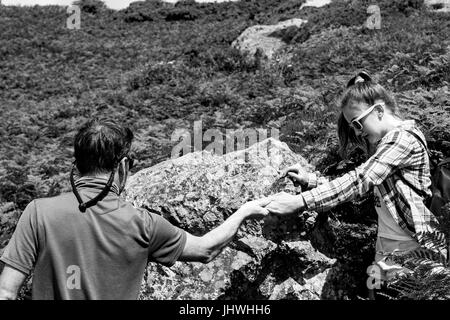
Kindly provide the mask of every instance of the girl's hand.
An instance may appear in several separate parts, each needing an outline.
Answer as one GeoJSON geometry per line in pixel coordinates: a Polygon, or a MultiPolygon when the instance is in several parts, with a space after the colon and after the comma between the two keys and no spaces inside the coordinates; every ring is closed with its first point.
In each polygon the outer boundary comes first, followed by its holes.
{"type": "Polygon", "coordinates": [[[242,212],[244,214],[245,218],[262,218],[266,217],[269,213],[269,211],[264,207],[266,206],[272,201],[271,198],[267,197],[268,198],[263,198],[256,200],[250,201],[241,206],[238,211],[242,212]]]}
{"type": "Polygon", "coordinates": [[[294,184],[296,187],[300,185],[307,185],[308,183],[308,173],[303,169],[301,165],[298,164],[291,166],[281,172],[281,178],[286,177],[290,179],[294,184]]]}

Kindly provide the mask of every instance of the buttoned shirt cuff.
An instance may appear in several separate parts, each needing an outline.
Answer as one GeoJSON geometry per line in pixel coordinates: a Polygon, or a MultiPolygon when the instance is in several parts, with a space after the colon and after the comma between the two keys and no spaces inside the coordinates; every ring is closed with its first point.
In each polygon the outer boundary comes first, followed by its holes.
{"type": "Polygon", "coordinates": [[[305,205],[305,209],[311,210],[315,209],[316,205],[317,205],[312,191],[308,191],[300,193],[302,195],[305,205]]]}
{"type": "Polygon", "coordinates": [[[308,181],[307,188],[309,189],[317,187],[317,175],[314,173],[308,173],[308,181]]]}

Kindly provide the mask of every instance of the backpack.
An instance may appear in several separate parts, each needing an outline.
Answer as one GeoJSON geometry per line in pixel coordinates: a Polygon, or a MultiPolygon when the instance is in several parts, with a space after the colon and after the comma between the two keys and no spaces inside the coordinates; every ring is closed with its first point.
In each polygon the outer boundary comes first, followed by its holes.
{"type": "Polygon", "coordinates": [[[441,210],[443,206],[450,202],[450,158],[446,158],[442,161],[436,162],[432,159],[431,155],[425,143],[415,132],[409,130],[405,130],[414,136],[422,145],[425,149],[428,155],[430,163],[430,169],[432,185],[431,186],[432,195],[431,197],[423,190],[419,189],[408,181],[400,174],[398,175],[402,181],[417,193],[424,198],[424,201],[428,209],[436,216],[441,216],[441,210]]]}

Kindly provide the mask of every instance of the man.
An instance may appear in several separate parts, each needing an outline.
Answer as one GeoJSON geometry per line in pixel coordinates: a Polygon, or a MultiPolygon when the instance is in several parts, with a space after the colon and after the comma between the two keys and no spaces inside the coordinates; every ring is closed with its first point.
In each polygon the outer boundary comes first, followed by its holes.
{"type": "Polygon", "coordinates": [[[29,273],[34,269],[32,299],[137,299],[144,272],[148,261],[153,261],[170,267],[177,261],[196,261],[207,263],[216,257],[232,239],[243,221],[248,218],[261,218],[269,213],[263,206],[269,203],[268,198],[246,203],[221,225],[201,237],[194,236],[172,225],[162,217],[134,207],[119,197],[124,187],[133,162],[130,152],[133,135],[131,131],[112,121],[93,120],[84,125],[75,136],[74,148],[76,169],[81,177],[75,180],[73,168],[71,175],[73,193],[67,193],[51,198],[36,199],[27,206],[20,218],[14,233],[0,260],[5,264],[0,280],[0,299],[15,299],[20,288],[29,273]]]}

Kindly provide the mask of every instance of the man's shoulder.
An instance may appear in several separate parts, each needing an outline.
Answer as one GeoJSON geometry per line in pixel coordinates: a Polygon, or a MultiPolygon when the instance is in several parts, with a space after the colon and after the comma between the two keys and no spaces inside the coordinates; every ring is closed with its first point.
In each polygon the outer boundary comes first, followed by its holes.
{"type": "Polygon", "coordinates": [[[159,215],[154,213],[146,208],[142,207],[134,207],[132,203],[125,201],[132,212],[137,216],[142,219],[153,222],[155,220],[155,216],[157,220],[160,216],[159,215]]]}
{"type": "MultiPolygon", "coordinates": [[[[66,214],[78,213],[79,211],[78,206],[79,204],[73,193],[67,192],[56,196],[34,199],[29,205],[30,209],[35,211],[39,215],[52,216],[56,215],[59,216],[63,216],[66,214]]],[[[132,219],[136,219],[142,221],[146,221],[148,220],[153,221],[156,215],[145,208],[133,206],[131,202],[118,198],[119,204],[111,206],[110,210],[104,213],[104,208],[92,207],[89,209],[94,210],[93,213],[102,215],[107,214],[114,219],[121,219],[125,220],[132,219]]]]}
{"type": "Polygon", "coordinates": [[[50,197],[37,198],[30,203],[29,206],[33,206],[36,211],[43,212],[60,211],[61,209],[65,209],[70,208],[75,206],[76,200],[75,196],[71,193],[67,192],[56,196],[50,197]]]}
{"type": "Polygon", "coordinates": [[[132,204],[128,202],[128,205],[132,207],[134,212],[133,213],[133,214],[136,218],[140,220],[145,221],[144,225],[153,230],[153,227],[157,225],[166,224],[172,224],[172,223],[159,213],[153,211],[153,210],[143,207],[136,207],[132,205],[132,204]]]}
{"type": "Polygon", "coordinates": [[[76,200],[74,195],[70,192],[66,192],[55,196],[49,197],[38,198],[34,200],[35,204],[38,205],[43,205],[47,206],[56,205],[66,205],[76,200]]]}

